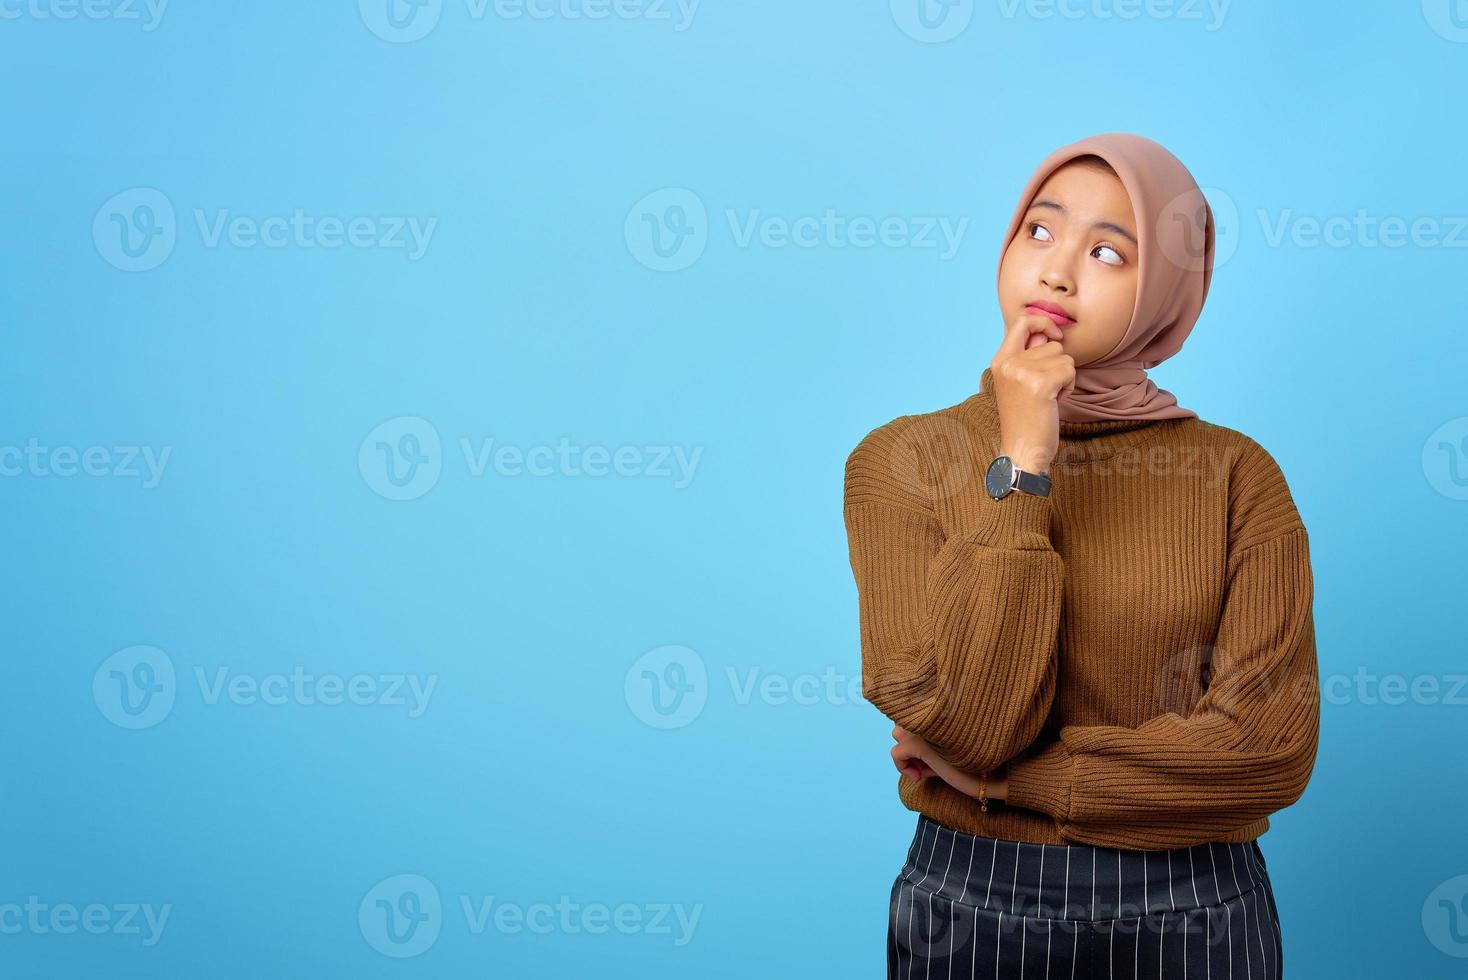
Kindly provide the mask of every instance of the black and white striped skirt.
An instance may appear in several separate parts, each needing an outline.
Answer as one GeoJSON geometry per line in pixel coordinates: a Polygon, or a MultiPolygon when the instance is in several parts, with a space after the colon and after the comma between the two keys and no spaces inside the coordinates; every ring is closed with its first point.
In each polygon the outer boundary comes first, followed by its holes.
{"type": "Polygon", "coordinates": [[[949,978],[1091,978],[1235,980],[1280,980],[1282,947],[1277,909],[1259,843],[1213,843],[1168,850],[1127,850],[1078,844],[1038,844],[964,834],[920,814],[907,860],[891,891],[887,958],[889,980],[949,978]]]}

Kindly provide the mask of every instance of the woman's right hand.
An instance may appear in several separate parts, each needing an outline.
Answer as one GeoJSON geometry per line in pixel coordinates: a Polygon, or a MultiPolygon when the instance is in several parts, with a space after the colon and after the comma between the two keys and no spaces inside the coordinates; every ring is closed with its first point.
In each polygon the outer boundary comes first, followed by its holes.
{"type": "Polygon", "coordinates": [[[1027,472],[1045,473],[1058,451],[1059,435],[1058,395],[1061,390],[1074,388],[1075,360],[1064,352],[1061,342],[1062,329],[1048,317],[1036,314],[1021,314],[1010,323],[1000,346],[989,366],[993,377],[997,410],[1000,418],[1000,452],[1011,457],[1019,468],[1027,472]]]}

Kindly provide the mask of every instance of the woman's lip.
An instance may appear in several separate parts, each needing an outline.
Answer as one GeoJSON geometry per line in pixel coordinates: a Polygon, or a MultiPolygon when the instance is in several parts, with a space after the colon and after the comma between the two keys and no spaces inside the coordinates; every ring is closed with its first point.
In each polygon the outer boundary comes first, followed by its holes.
{"type": "Polygon", "coordinates": [[[1076,321],[1062,314],[1042,309],[1032,305],[1027,305],[1026,310],[1033,314],[1043,315],[1051,318],[1056,325],[1064,327],[1075,323],[1076,321]]]}

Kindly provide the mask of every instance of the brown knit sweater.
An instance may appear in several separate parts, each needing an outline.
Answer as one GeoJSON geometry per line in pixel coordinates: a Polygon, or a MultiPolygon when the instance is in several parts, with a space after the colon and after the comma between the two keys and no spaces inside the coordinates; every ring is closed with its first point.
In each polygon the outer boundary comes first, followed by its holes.
{"type": "Polygon", "coordinates": [[[1018,492],[996,502],[984,492],[983,473],[998,451],[999,427],[990,371],[985,369],[980,392],[953,407],[892,420],[869,433],[849,456],[845,472],[844,513],[858,597],[863,696],[894,722],[927,739],[944,758],[975,775],[1008,766],[1008,796],[988,809],[934,777],[916,781],[898,776],[902,804],[962,832],[1014,840],[1155,849],[1254,839],[1269,827],[1267,816],[1301,797],[1315,764],[1320,719],[1308,537],[1280,468],[1263,447],[1234,430],[1198,419],[1062,421],[1049,498],[1018,492]]]}

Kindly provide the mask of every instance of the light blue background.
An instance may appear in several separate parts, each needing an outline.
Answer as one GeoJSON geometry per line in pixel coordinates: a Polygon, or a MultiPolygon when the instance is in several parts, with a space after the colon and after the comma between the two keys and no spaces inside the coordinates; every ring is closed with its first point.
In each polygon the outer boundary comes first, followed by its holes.
{"type": "Polygon", "coordinates": [[[1,902],[74,907],[144,903],[171,911],[157,943],[120,930],[0,933],[5,976],[324,976],[881,977],[888,893],[913,830],[888,755],[890,723],[845,689],[859,674],[856,610],[841,514],[842,462],[863,433],[895,416],[950,405],[970,395],[1001,334],[993,289],[998,240],[1028,172],[1052,148],[1096,131],[1139,131],[1171,147],[1232,217],[1209,303],[1186,348],[1152,376],[1205,418],[1249,433],[1280,460],[1312,536],[1321,676],[1331,679],[1314,782],[1265,836],[1292,976],[1458,976],[1468,955],[1468,845],[1462,836],[1463,647],[1465,390],[1462,96],[1468,59],[1468,12],[1440,4],[1234,3],[1217,12],[1180,3],[1123,19],[1110,2],[959,7],[936,43],[886,3],[702,0],[689,23],[634,2],[632,17],[508,16],[444,0],[426,36],[402,43],[370,2],[215,4],[172,0],[152,29],[105,4],[68,20],[66,0],[5,0],[0,55],[5,86],[3,447],[99,447],[118,469],[125,446],[170,452],[159,481],[14,466],[0,482],[7,537],[1,902]],[[207,244],[195,214],[437,220],[427,249],[207,244]],[[219,668],[256,682],[277,674],[410,676],[436,684],[422,714],[392,704],[253,703],[199,689],[219,668]],[[739,242],[727,216],[822,217],[967,221],[958,251],[817,237],[814,247],[739,242]],[[514,447],[629,447],[624,474],[474,472],[462,450],[488,439],[514,447]],[[151,728],[121,728],[107,659],[142,644],[175,669],[172,707],[151,728]],[[472,928],[459,903],[555,904],[563,894],[579,907],[630,905],[643,927],[472,928]],[[379,882],[420,874],[442,903],[422,951],[396,947],[371,926],[379,882]],[[659,272],[637,203],[669,187],[706,208],[688,267],[659,272]],[[158,190],[177,214],[157,267],[129,273],[111,215],[133,218],[138,187],[158,190]],[[668,645],[708,676],[671,729],[645,694],[642,657],[668,645]],[[415,499],[395,500],[373,429],[403,416],[380,440],[436,433],[415,499]],[[744,699],[729,674],[792,683],[829,673],[839,682],[807,704],[769,693],[744,699]],[[1436,226],[1438,238],[1392,247],[1354,228],[1357,214],[1436,226]],[[1382,676],[1437,680],[1438,693],[1393,703],[1382,676]],[[698,454],[690,481],[652,463],[657,446],[698,454]],[[699,915],[685,944],[675,919],[649,924],[659,903],[699,915]],[[1305,220],[1350,222],[1334,246],[1312,240],[1305,220]]]}

